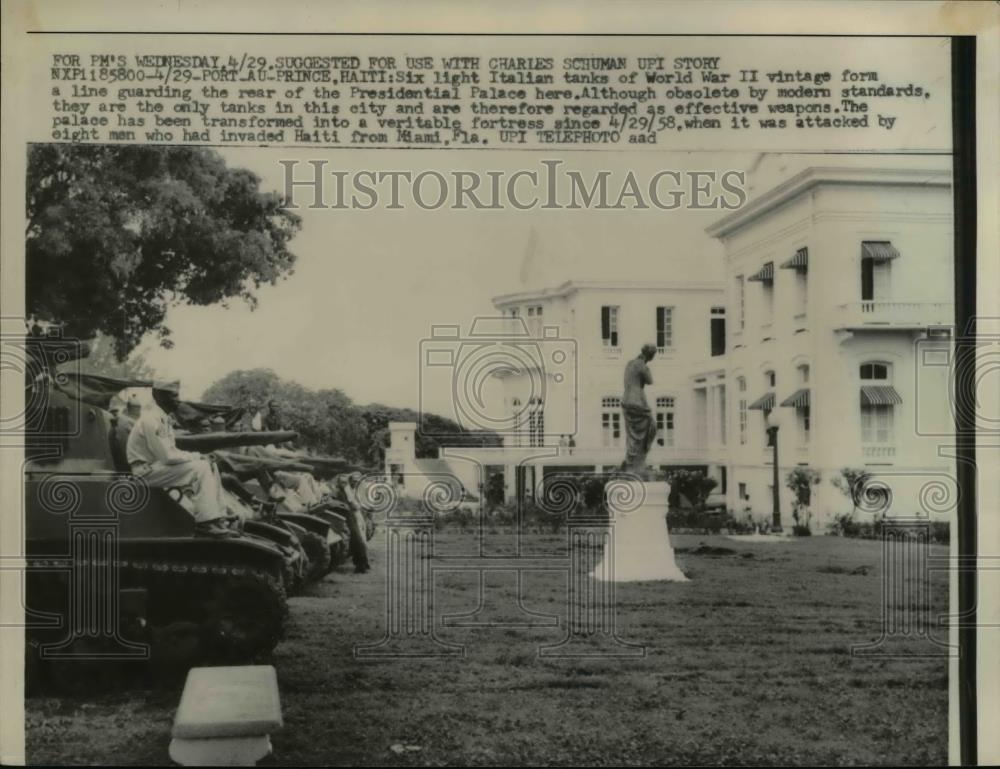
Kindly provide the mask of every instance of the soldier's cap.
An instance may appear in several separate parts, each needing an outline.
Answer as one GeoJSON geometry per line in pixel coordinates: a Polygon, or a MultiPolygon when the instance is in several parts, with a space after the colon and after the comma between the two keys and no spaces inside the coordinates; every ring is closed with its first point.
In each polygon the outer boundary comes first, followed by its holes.
{"type": "Polygon", "coordinates": [[[153,389],[163,392],[179,396],[180,392],[180,380],[174,380],[170,381],[166,380],[155,380],[153,384],[153,389]]]}

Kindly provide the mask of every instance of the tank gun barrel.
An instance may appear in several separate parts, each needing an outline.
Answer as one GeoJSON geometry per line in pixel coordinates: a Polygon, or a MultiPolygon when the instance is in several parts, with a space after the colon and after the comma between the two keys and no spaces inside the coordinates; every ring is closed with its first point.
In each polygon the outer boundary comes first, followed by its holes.
{"type": "Polygon", "coordinates": [[[260,446],[284,443],[298,438],[298,433],[294,431],[266,431],[262,432],[220,432],[181,434],[176,435],[176,446],[183,450],[200,452],[204,453],[222,449],[249,446],[260,446]]]}

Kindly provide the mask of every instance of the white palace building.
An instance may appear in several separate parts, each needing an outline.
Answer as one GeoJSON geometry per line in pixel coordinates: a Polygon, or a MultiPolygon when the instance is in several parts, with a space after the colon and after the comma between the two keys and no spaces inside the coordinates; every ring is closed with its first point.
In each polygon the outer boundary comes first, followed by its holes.
{"type": "MultiPolygon", "coordinates": [[[[810,502],[813,531],[822,533],[835,514],[851,510],[851,501],[830,482],[844,467],[865,469],[887,493],[888,515],[948,515],[955,498],[952,463],[946,449],[951,421],[948,366],[953,322],[952,197],[949,158],[835,158],[837,162],[763,154],[752,171],[749,204],[711,224],[706,233],[724,246],[724,283],[649,280],[641,283],[575,281],[494,298],[495,309],[546,347],[548,335],[576,342],[563,350],[577,358],[575,386],[530,384],[537,371],[507,371],[502,382],[502,410],[526,415],[498,449],[445,450],[442,457],[472,492],[479,493],[480,467],[503,473],[508,496],[532,492],[546,472],[603,472],[622,462],[625,438],[620,402],[624,364],[648,341],[658,346],[647,396],[659,429],[648,461],[659,468],[700,468],[716,479],[727,506],[734,514],[771,522],[774,510],[774,448],[768,435],[776,432],[782,524],[791,525],[792,492],[784,479],[792,468],[804,465],[821,473],[810,502]]],[[[412,470],[412,425],[397,425],[387,457],[387,471],[412,470]]]]}

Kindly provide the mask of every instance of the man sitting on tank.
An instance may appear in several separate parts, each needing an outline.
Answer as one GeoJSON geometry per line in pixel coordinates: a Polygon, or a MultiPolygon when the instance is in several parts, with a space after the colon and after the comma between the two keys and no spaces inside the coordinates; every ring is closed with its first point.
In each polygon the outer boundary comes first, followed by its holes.
{"type": "Polygon", "coordinates": [[[213,463],[202,455],[177,449],[170,416],[178,407],[180,382],[155,382],[153,389],[153,403],[144,406],[128,437],[126,454],[131,471],[153,487],[182,489],[189,500],[197,534],[216,537],[239,536],[225,525],[226,509],[222,494],[221,480],[213,463]]]}

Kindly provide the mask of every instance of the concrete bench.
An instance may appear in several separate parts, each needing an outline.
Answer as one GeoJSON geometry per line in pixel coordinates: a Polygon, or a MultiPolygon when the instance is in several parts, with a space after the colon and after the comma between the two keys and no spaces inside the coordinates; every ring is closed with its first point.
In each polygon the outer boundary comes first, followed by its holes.
{"type": "Polygon", "coordinates": [[[173,726],[169,754],[174,761],[182,765],[234,766],[239,765],[252,765],[271,752],[270,734],[283,726],[276,672],[272,666],[194,667],[189,671],[173,726]]]}

